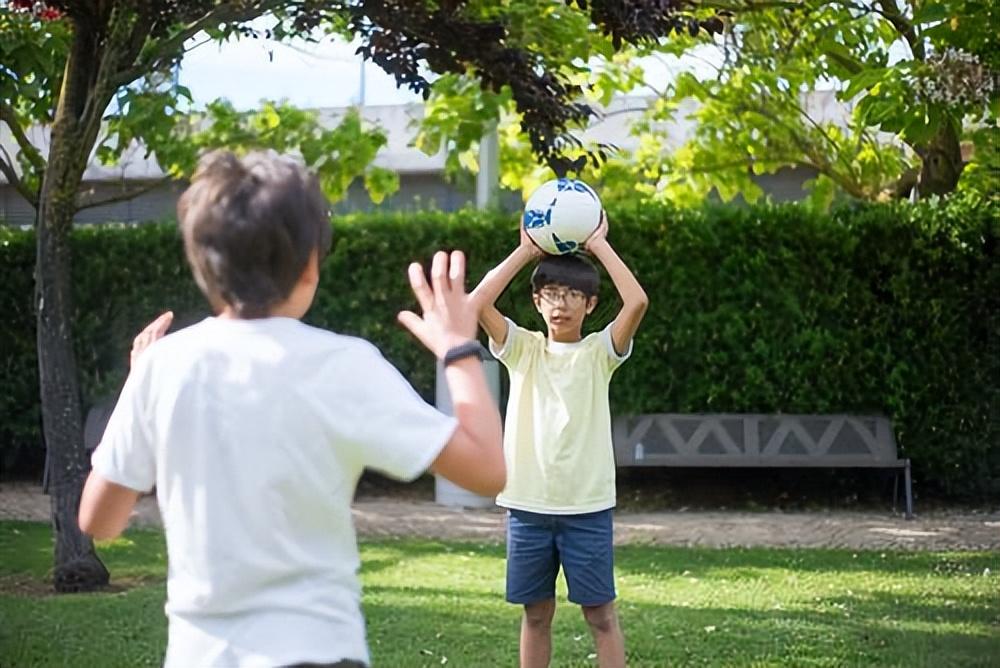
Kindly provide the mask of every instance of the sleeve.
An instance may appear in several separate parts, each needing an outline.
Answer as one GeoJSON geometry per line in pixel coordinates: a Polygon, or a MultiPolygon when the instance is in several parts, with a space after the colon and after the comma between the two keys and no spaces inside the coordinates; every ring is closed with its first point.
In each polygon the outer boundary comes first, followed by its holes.
{"type": "Polygon", "coordinates": [[[599,334],[600,346],[600,362],[609,375],[613,373],[620,365],[630,357],[633,349],[634,339],[630,339],[626,350],[623,354],[619,355],[614,346],[612,335],[613,322],[607,325],[599,334]]]}
{"type": "Polygon", "coordinates": [[[424,401],[402,375],[372,346],[371,355],[358,379],[361,386],[356,398],[363,404],[357,410],[358,419],[353,440],[359,448],[361,461],[364,465],[401,480],[412,480],[428,469],[455,432],[457,420],[442,413],[424,401]]]}
{"type": "Polygon", "coordinates": [[[495,341],[489,339],[489,351],[509,369],[516,368],[521,361],[526,358],[526,353],[532,342],[530,332],[520,327],[509,318],[505,318],[507,325],[507,335],[503,346],[498,346],[495,341]]]}
{"type": "Polygon", "coordinates": [[[93,454],[91,459],[93,471],[108,481],[142,493],[147,493],[153,489],[156,479],[156,452],[143,399],[146,382],[148,365],[143,365],[141,359],[139,364],[129,375],[99,444],[93,454]]]}

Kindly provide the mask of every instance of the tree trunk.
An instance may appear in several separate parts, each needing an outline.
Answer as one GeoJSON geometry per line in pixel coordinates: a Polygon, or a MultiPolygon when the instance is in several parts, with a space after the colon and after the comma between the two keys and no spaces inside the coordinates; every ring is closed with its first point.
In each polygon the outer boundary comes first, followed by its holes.
{"type": "Polygon", "coordinates": [[[38,212],[36,270],[37,346],[43,429],[48,455],[51,507],[54,536],[54,588],[61,593],[93,590],[109,583],[109,573],[97,556],[92,542],[79,528],[77,514],[82,490],[89,468],[83,443],[81,402],[72,334],[70,231],[76,207],[75,202],[89,150],[82,151],[85,141],[79,126],[57,120],[53,127],[49,159],[42,187],[38,212]]]}
{"type": "Polygon", "coordinates": [[[951,122],[945,121],[941,126],[937,134],[924,146],[916,150],[922,161],[917,193],[922,197],[933,195],[945,195],[955,190],[964,167],[958,131],[951,122]]]}

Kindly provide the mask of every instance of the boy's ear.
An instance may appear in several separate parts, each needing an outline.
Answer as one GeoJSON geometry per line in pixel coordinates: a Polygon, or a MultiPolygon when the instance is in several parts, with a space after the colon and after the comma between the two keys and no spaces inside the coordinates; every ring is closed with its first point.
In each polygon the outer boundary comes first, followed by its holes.
{"type": "Polygon", "coordinates": [[[588,298],[586,312],[588,315],[592,313],[596,306],[598,302],[598,297],[595,295],[588,298]]]}
{"type": "Polygon", "coordinates": [[[535,307],[538,312],[541,313],[541,302],[540,295],[536,292],[532,292],[532,300],[535,307]]]}

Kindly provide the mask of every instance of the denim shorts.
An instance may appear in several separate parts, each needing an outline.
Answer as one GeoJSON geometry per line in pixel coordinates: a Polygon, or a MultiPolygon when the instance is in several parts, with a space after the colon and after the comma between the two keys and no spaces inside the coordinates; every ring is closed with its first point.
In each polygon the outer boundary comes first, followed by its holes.
{"type": "Polygon", "coordinates": [[[510,509],[508,513],[507,532],[507,573],[506,600],[516,604],[531,604],[554,598],[556,578],[561,566],[567,583],[569,601],[584,606],[599,606],[615,599],[613,547],[613,509],[583,514],[562,515],[542,514],[510,509]]]}

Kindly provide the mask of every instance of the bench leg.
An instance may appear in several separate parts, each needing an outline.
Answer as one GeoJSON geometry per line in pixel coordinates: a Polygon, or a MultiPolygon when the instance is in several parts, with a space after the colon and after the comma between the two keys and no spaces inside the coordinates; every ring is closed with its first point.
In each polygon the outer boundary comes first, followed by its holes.
{"type": "Polygon", "coordinates": [[[899,493],[899,476],[900,472],[899,469],[893,469],[893,479],[892,510],[894,516],[897,512],[897,505],[899,493]]]}
{"type": "Polygon", "coordinates": [[[910,520],[914,519],[913,512],[912,485],[910,461],[906,460],[904,472],[905,498],[906,506],[905,519],[910,520]]]}

